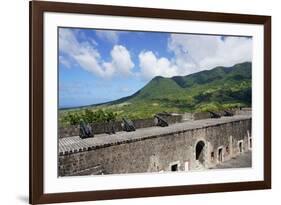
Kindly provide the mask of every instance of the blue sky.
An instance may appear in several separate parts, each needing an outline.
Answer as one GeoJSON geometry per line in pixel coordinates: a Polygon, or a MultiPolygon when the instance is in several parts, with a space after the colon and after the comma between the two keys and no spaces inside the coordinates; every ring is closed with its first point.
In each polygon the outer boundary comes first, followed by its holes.
{"type": "Polygon", "coordinates": [[[121,31],[68,28],[59,28],[59,107],[69,107],[100,103],[109,101],[133,94],[140,89],[154,77],[159,76],[170,77],[178,75],[186,75],[218,66],[232,66],[234,64],[252,60],[252,38],[208,35],[177,34],[154,32],[143,32],[121,31]]]}

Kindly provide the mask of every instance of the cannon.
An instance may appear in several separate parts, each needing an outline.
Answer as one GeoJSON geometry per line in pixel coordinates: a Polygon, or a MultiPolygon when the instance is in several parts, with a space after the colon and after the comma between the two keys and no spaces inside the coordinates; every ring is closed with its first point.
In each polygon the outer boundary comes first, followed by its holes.
{"type": "Polygon", "coordinates": [[[129,119],[122,118],[123,121],[122,126],[124,131],[129,132],[137,130],[136,129],[132,121],[129,119]]]}
{"type": "Polygon", "coordinates": [[[219,118],[222,117],[218,114],[214,112],[209,111],[211,118],[219,118]]]}
{"type": "Polygon", "coordinates": [[[229,116],[227,117],[233,116],[233,113],[232,113],[228,111],[224,110],[224,116],[229,116]]]}
{"type": "Polygon", "coordinates": [[[158,115],[155,115],[154,118],[155,118],[155,122],[156,126],[159,126],[164,127],[168,126],[168,122],[162,117],[158,115]]]}
{"type": "Polygon", "coordinates": [[[79,137],[82,139],[94,137],[91,126],[88,124],[84,124],[86,123],[82,121],[80,122],[79,131],[79,137]]]}

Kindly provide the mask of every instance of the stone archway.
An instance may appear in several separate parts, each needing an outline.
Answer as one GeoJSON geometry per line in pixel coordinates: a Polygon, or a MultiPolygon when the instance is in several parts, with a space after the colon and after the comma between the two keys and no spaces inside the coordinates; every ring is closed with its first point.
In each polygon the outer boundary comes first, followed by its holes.
{"type": "Polygon", "coordinates": [[[195,150],[196,160],[200,161],[199,162],[203,164],[204,162],[204,156],[205,146],[205,142],[201,140],[202,141],[197,142],[196,147],[195,145],[195,150]]]}

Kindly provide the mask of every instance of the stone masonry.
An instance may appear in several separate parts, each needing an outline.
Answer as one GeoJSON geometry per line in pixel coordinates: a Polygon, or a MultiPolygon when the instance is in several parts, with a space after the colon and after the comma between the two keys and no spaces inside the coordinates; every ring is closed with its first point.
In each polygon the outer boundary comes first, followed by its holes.
{"type": "Polygon", "coordinates": [[[206,119],[184,122],[173,124],[167,127],[152,127],[139,129],[134,132],[119,132],[113,135],[103,134],[95,135],[94,138],[81,139],[77,136],[62,138],[59,139],[59,160],[58,162],[59,176],[87,175],[98,174],[111,174],[134,173],[151,172],[174,171],[181,171],[198,170],[204,168],[212,168],[225,161],[244,152],[251,150],[252,143],[251,128],[251,115],[235,115],[231,117],[224,117],[216,119],[206,119]]]}

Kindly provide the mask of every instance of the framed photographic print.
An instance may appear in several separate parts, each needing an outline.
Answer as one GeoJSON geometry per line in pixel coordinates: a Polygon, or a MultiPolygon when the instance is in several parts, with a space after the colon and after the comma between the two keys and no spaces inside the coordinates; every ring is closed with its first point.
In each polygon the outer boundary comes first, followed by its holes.
{"type": "Polygon", "coordinates": [[[30,1],[30,204],[113,199],[247,190],[271,188],[271,16],[266,16],[145,8],[50,2],[30,1]]]}

